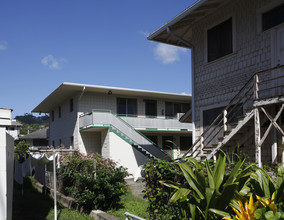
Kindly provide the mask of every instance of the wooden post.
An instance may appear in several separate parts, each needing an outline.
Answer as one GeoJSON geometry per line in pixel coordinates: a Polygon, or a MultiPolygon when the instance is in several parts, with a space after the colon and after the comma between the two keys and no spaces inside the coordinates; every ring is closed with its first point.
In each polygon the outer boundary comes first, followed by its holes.
{"type": "Polygon", "coordinates": [[[256,108],[254,110],[254,115],[255,137],[255,156],[256,164],[260,167],[262,167],[261,154],[261,147],[260,143],[261,137],[260,120],[259,115],[259,110],[260,109],[256,108]]]}
{"type": "Polygon", "coordinates": [[[227,110],[225,109],[223,113],[223,122],[224,128],[224,132],[227,131],[228,127],[227,129],[227,110]]]}
{"type": "Polygon", "coordinates": [[[255,74],[254,79],[254,99],[258,99],[259,97],[259,92],[258,94],[259,88],[258,87],[259,79],[258,74],[255,74]]]}

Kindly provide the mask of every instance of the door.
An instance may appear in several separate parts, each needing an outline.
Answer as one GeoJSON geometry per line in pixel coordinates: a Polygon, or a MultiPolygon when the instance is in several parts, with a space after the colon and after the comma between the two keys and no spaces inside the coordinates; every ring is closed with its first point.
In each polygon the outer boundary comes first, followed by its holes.
{"type": "Polygon", "coordinates": [[[145,100],[145,111],[146,117],[156,117],[157,115],[157,101],[155,100],[145,100]]]}

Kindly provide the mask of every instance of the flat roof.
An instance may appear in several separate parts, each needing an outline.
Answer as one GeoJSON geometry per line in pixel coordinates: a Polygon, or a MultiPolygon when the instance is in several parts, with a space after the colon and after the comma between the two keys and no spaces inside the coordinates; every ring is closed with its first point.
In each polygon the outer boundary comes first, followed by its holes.
{"type": "Polygon", "coordinates": [[[191,28],[192,24],[204,17],[220,6],[224,2],[228,2],[223,0],[199,0],[187,8],[164,25],[159,28],[148,36],[147,39],[150,40],[164,43],[182,47],[190,48],[190,46],[181,40],[172,35],[173,34],[168,33],[167,28],[170,28],[171,32],[183,39],[186,39],[189,43],[192,37],[192,32],[191,28]]]}
{"type": "Polygon", "coordinates": [[[134,89],[114,87],[101,86],[95,85],[83,84],[64,82],[58,87],[50,94],[37,106],[31,112],[36,112],[47,113],[49,112],[65,100],[72,97],[76,94],[88,92],[101,93],[101,94],[118,95],[132,96],[143,97],[151,99],[154,98],[169,99],[179,101],[191,101],[192,98],[191,95],[162,92],[145,90],[134,89]]]}

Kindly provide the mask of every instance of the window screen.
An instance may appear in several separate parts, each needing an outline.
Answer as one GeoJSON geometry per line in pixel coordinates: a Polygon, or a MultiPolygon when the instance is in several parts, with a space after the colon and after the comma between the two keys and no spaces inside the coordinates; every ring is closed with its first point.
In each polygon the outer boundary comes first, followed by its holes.
{"type": "Polygon", "coordinates": [[[232,53],[233,49],[232,42],[233,44],[232,37],[232,17],[224,22],[212,28],[207,31],[207,36],[208,56],[208,62],[212,61],[229,54],[232,53]]]}

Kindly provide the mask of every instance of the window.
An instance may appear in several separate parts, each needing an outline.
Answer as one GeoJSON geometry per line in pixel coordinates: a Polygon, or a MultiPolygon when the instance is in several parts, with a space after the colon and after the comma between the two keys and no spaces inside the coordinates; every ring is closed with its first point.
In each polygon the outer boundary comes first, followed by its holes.
{"type": "Polygon", "coordinates": [[[70,139],[70,146],[74,147],[74,136],[71,136],[70,139]]]}
{"type": "Polygon", "coordinates": [[[156,136],[145,136],[150,140],[155,144],[158,145],[158,137],[156,136]]]}
{"type": "Polygon", "coordinates": [[[53,122],[54,120],[54,111],[51,112],[51,118],[53,122]]]}
{"type": "Polygon", "coordinates": [[[233,52],[233,48],[232,29],[232,17],[224,22],[212,28],[207,31],[207,42],[208,62],[215,60],[229,54],[233,52]]]}
{"type": "Polygon", "coordinates": [[[58,115],[60,119],[61,117],[61,106],[59,106],[58,111],[58,115]]]}
{"type": "Polygon", "coordinates": [[[262,15],[262,29],[263,31],[267,30],[284,22],[284,4],[281,5],[267,12],[262,15]]]}
{"type": "Polygon", "coordinates": [[[181,151],[185,151],[189,149],[190,146],[192,146],[192,136],[180,136],[180,146],[179,146],[181,151]]]}
{"type": "Polygon", "coordinates": [[[166,102],[165,105],[165,109],[166,109],[165,113],[167,118],[169,118],[176,117],[177,113],[186,113],[190,108],[190,104],[184,103],[178,103],[170,102],[166,102]]]}
{"type": "Polygon", "coordinates": [[[173,141],[174,143],[174,139],[173,136],[164,136],[162,137],[163,149],[168,150],[172,150],[174,148],[173,141]]]}
{"type": "Polygon", "coordinates": [[[157,115],[157,101],[155,100],[144,100],[145,102],[145,115],[148,117],[156,117],[157,115]]]}
{"type": "Polygon", "coordinates": [[[73,99],[70,99],[69,104],[70,112],[73,112],[73,107],[74,109],[73,103],[73,99]]]}
{"type": "Polygon", "coordinates": [[[137,116],[137,101],[136,99],[118,98],[117,99],[117,114],[122,115],[133,116],[137,116]]]}

